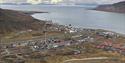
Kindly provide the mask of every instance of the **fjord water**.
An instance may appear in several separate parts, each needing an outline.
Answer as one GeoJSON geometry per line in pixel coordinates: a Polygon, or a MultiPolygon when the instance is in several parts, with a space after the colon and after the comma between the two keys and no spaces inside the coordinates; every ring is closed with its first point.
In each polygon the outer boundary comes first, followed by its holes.
{"type": "Polygon", "coordinates": [[[101,29],[109,30],[124,34],[125,34],[125,14],[115,13],[107,12],[92,10],[86,10],[89,8],[94,8],[91,6],[87,6],[89,7],[83,6],[54,6],[48,5],[50,6],[46,5],[2,5],[1,8],[11,9],[18,10],[27,10],[32,11],[30,10],[35,11],[41,11],[50,12],[48,13],[37,13],[33,15],[32,16],[38,19],[45,20],[52,20],[53,22],[57,22],[57,23],[66,25],[71,24],[76,27],[90,28],[101,29]]]}

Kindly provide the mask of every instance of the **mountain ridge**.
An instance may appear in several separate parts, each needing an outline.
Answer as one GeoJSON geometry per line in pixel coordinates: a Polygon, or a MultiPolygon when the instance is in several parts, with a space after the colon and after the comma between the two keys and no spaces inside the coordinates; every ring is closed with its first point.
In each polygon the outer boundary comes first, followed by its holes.
{"type": "Polygon", "coordinates": [[[43,26],[45,22],[45,21],[38,20],[29,15],[22,12],[17,11],[13,10],[4,9],[0,9],[0,34],[4,34],[14,32],[26,30],[32,29],[30,30],[42,30],[43,26]]]}
{"type": "Polygon", "coordinates": [[[101,11],[114,12],[121,13],[125,13],[125,1],[121,1],[123,2],[114,3],[114,4],[105,5],[101,5],[94,9],[97,10],[101,11]]]}

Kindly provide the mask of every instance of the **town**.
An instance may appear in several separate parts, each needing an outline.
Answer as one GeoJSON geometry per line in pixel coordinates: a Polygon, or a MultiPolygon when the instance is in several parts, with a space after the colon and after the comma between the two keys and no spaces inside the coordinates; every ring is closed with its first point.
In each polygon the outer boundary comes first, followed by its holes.
{"type": "MultiPolygon", "coordinates": [[[[125,56],[125,37],[120,35],[120,34],[114,32],[98,29],[92,29],[76,28],[71,26],[73,25],[70,24],[66,26],[67,25],[60,25],[51,21],[47,21],[45,26],[45,30],[43,32],[44,34],[42,38],[38,38],[27,40],[18,41],[6,42],[0,42],[0,63],[4,63],[4,60],[11,63],[24,63],[26,62],[25,58],[29,58],[33,56],[33,54],[37,53],[41,53],[37,56],[34,57],[45,57],[50,56],[55,54],[68,55],[76,55],[83,54],[83,51],[88,51],[87,47],[90,46],[85,44],[92,44],[92,48],[99,49],[109,52],[109,51],[112,52],[117,53],[121,55],[125,56]],[[59,50],[66,51],[61,49],[68,47],[72,47],[77,46],[71,50],[68,50],[68,52],[58,52],[58,50],[61,51],[59,50]],[[54,32],[59,33],[59,36],[55,37],[54,35],[49,37],[48,32],[54,32]],[[63,37],[60,36],[63,35],[63,37]],[[83,47],[80,46],[82,45],[83,47]],[[51,54],[50,52],[51,50],[51,54]]],[[[32,32],[32,30],[30,30],[26,31],[18,32],[18,35],[24,33],[28,32],[32,32]]]]}

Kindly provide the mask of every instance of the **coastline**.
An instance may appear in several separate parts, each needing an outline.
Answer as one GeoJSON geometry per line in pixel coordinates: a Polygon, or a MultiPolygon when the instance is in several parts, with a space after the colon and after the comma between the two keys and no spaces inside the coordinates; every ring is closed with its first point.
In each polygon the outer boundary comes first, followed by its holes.
{"type": "Polygon", "coordinates": [[[50,12],[38,11],[19,11],[25,13],[25,14],[32,15],[36,13],[48,13],[50,12]]]}
{"type": "MultiPolygon", "coordinates": [[[[96,30],[108,31],[111,32],[125,36],[125,33],[123,32],[118,31],[114,31],[110,29],[97,28],[88,27],[76,26],[73,25],[74,27],[79,29],[79,28],[83,29],[87,29],[96,30]]],[[[54,22],[53,20],[50,20],[54,23],[58,23],[60,25],[67,26],[69,24],[62,24],[58,22],[54,22]]],[[[48,20],[43,20],[46,22],[48,20]]],[[[33,17],[36,19],[38,18],[33,17]]],[[[38,20],[40,20],[39,18],[38,20]]],[[[32,15],[33,15],[33,14],[32,13],[32,15]]]]}

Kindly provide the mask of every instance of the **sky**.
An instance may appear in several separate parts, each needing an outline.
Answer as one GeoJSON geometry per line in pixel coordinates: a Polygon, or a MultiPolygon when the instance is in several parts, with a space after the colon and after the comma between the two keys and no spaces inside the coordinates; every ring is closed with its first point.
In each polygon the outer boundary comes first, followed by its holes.
{"type": "MultiPolygon", "coordinates": [[[[69,1],[73,1],[79,3],[93,3],[106,4],[115,3],[121,1],[125,1],[125,0],[69,0],[69,1]]],[[[31,2],[35,4],[39,3],[40,1],[41,0],[36,1],[38,0],[27,0],[29,1],[23,0],[0,0],[0,3],[5,2],[9,3],[14,2],[22,2],[20,3],[25,2],[31,2]]],[[[63,1],[63,0],[52,0],[51,2],[56,3],[63,1]]],[[[65,1],[67,2],[68,0],[64,0],[65,1]]],[[[44,1],[45,1],[46,0],[44,0],[44,1]]]]}

